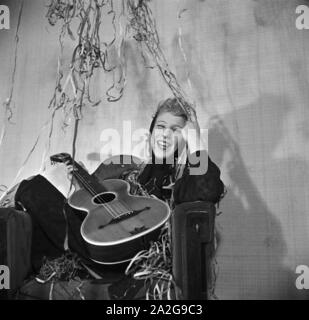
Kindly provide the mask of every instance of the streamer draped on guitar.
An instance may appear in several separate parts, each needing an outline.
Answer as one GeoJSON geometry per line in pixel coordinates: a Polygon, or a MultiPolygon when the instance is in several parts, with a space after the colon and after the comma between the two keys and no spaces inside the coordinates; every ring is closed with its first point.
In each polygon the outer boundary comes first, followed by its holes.
{"type": "Polygon", "coordinates": [[[69,199],[68,203],[71,207],[88,212],[87,215],[83,221],[80,232],[88,247],[90,258],[96,262],[106,264],[113,264],[127,262],[138,252],[149,247],[150,241],[156,240],[164,223],[167,221],[170,215],[170,210],[167,204],[160,200],[152,198],[139,196],[133,196],[129,194],[129,184],[125,181],[118,179],[110,179],[101,181],[96,177],[89,174],[85,169],[72,159],[70,155],[66,153],[60,153],[50,157],[52,162],[59,162],[63,163],[69,161],[73,164],[73,175],[78,181],[82,188],[74,192],[69,199]]]}

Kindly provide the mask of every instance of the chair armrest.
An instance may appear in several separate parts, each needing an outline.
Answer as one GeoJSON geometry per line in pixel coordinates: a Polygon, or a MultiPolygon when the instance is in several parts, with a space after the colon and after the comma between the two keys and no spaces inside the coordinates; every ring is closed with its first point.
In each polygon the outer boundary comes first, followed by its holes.
{"type": "Polygon", "coordinates": [[[173,265],[173,273],[177,286],[181,289],[182,295],[181,299],[208,299],[208,292],[209,282],[211,275],[211,258],[214,252],[214,226],[216,210],[214,203],[198,201],[196,202],[184,203],[176,206],[172,214],[172,243],[173,265]]]}

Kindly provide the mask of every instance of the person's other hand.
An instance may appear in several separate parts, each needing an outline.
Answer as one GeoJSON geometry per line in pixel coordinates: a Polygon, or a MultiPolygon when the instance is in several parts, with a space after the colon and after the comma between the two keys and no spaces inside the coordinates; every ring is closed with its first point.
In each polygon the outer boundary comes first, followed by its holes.
{"type": "Polygon", "coordinates": [[[188,146],[190,153],[193,153],[197,151],[197,150],[201,150],[205,149],[204,143],[203,142],[201,138],[201,132],[199,124],[197,118],[195,110],[192,107],[191,112],[191,118],[187,121],[185,126],[182,130],[182,134],[188,145],[188,146]]]}
{"type": "MultiPolygon", "coordinates": [[[[72,181],[73,184],[76,190],[81,188],[81,186],[76,178],[73,173],[76,168],[74,168],[73,164],[69,161],[65,162],[65,163],[67,175],[68,180],[72,181]]],[[[86,167],[85,166],[82,162],[78,162],[81,167],[87,171],[86,167]]]]}

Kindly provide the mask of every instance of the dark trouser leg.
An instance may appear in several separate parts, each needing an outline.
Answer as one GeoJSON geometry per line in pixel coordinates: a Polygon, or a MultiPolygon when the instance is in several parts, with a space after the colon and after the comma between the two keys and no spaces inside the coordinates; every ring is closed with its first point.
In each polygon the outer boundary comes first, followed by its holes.
{"type": "Polygon", "coordinates": [[[80,227],[82,220],[82,215],[67,204],[64,196],[46,179],[42,175],[38,175],[30,180],[26,180],[22,181],[17,191],[15,198],[17,205],[20,202],[30,215],[32,219],[32,243],[31,254],[34,270],[37,272],[41,265],[43,257],[55,258],[64,253],[64,241],[66,233],[66,221],[64,213],[64,208],[69,222],[69,248],[86,258],[87,251],[80,233],[80,227]]]}

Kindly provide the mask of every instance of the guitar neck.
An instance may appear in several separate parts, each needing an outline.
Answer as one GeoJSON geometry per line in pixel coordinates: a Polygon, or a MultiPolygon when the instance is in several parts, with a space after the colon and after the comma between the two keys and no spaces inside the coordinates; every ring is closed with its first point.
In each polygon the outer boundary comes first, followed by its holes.
{"type": "Polygon", "coordinates": [[[74,177],[78,180],[79,184],[81,185],[88,191],[93,195],[99,194],[99,193],[107,191],[105,187],[100,183],[96,177],[91,175],[79,164],[75,161],[73,163],[73,167],[74,169],[72,173],[74,177]]]}

